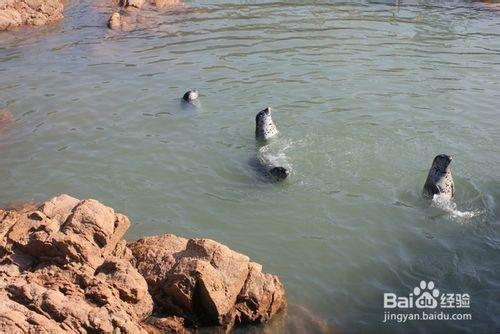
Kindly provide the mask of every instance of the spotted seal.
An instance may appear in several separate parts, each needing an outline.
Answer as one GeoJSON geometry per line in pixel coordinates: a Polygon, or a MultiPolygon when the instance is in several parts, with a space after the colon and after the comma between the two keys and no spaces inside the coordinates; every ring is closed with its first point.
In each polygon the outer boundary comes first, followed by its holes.
{"type": "Polygon", "coordinates": [[[277,135],[278,131],[272,119],[272,108],[268,107],[256,114],[256,132],[255,130],[256,139],[260,141],[264,141],[269,139],[277,135]]]}
{"type": "Polygon", "coordinates": [[[454,183],[449,165],[452,161],[452,157],[444,154],[440,154],[435,157],[433,161],[432,165],[430,169],[425,183],[423,193],[428,197],[432,197],[437,194],[442,194],[452,199],[454,195],[454,183]]]}
{"type": "Polygon", "coordinates": [[[290,173],[288,169],[278,164],[275,158],[270,153],[270,146],[265,142],[269,139],[277,135],[278,131],[272,119],[272,109],[268,107],[256,114],[256,129],[255,134],[259,146],[261,146],[258,150],[257,157],[259,169],[263,171],[266,176],[275,181],[283,181],[288,177],[290,173]]]}
{"type": "Polygon", "coordinates": [[[182,99],[186,102],[193,102],[197,100],[198,98],[198,91],[196,90],[190,90],[184,94],[182,99]]]}

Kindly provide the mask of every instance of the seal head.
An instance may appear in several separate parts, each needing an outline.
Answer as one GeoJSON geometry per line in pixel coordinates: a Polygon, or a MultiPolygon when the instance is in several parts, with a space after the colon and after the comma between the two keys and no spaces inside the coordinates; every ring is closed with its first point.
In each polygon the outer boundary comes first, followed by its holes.
{"type": "Polygon", "coordinates": [[[183,95],[183,100],[187,102],[192,102],[196,100],[197,100],[198,96],[198,91],[196,90],[191,90],[187,92],[183,95]]]}
{"type": "Polygon", "coordinates": [[[256,140],[267,140],[277,135],[278,131],[272,120],[272,108],[268,107],[260,112],[256,115],[256,140]]]}
{"type": "Polygon", "coordinates": [[[443,194],[447,196],[451,199],[454,195],[454,182],[452,177],[451,170],[449,166],[452,160],[452,157],[445,154],[440,154],[435,157],[433,161],[432,165],[429,171],[424,187],[424,194],[430,197],[437,194],[443,194]]]}
{"type": "Polygon", "coordinates": [[[278,181],[282,181],[286,179],[290,173],[289,170],[283,167],[274,167],[270,169],[269,169],[268,173],[274,180],[278,181]]]}

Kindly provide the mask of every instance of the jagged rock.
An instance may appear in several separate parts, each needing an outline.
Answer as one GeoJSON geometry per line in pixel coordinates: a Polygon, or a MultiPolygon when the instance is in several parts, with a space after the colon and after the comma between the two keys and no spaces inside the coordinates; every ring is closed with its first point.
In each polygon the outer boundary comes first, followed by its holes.
{"type": "Polygon", "coordinates": [[[261,273],[261,266],[249,261],[248,257],[233,251],[221,244],[207,239],[185,239],[170,235],[145,238],[129,245],[135,258],[137,268],[147,281],[151,293],[156,304],[162,307],[165,312],[190,318],[194,322],[199,322],[209,325],[220,325],[229,328],[234,324],[247,324],[266,321],[285,306],[284,288],[275,276],[261,273]]]}
{"type": "Polygon", "coordinates": [[[180,4],[180,0],[151,0],[151,3],[157,7],[157,8],[161,8],[172,7],[177,5],[180,4]]]}
{"type": "Polygon", "coordinates": [[[32,25],[39,26],[60,20],[63,16],[63,11],[64,7],[61,0],[3,0],[0,4],[0,31],[23,25],[32,25]]]}
{"type": "Polygon", "coordinates": [[[73,209],[77,206],[80,201],[77,199],[65,194],[62,195],[55,197],[47,202],[43,203],[40,207],[40,211],[42,211],[48,218],[57,220],[64,223],[71,213],[73,209]]]}
{"type": "Polygon", "coordinates": [[[285,302],[284,287],[276,276],[262,272],[262,265],[252,262],[249,265],[249,273],[244,285],[238,296],[236,307],[238,311],[237,318],[237,323],[242,323],[244,324],[260,322],[266,322],[283,307],[285,302]]]}
{"type": "Polygon", "coordinates": [[[170,235],[146,238],[127,246],[126,241],[121,239],[130,225],[128,218],[92,199],[81,201],[67,195],[60,195],[34,208],[25,207],[20,211],[0,211],[0,332],[13,333],[83,333],[191,333],[190,328],[206,325],[219,325],[222,330],[228,330],[234,325],[265,322],[285,305],[284,288],[275,276],[262,273],[260,265],[252,262],[246,257],[215,241],[204,239],[185,239],[170,235]],[[151,317],[155,308],[155,317],[151,317]]]}
{"type": "Polygon", "coordinates": [[[0,306],[0,332],[13,333],[19,332],[54,333],[78,333],[89,331],[100,333],[120,332],[125,333],[147,333],[141,324],[152,314],[153,304],[146,282],[130,262],[131,254],[121,240],[130,223],[127,218],[94,200],[81,201],[62,194],[43,204],[36,210],[28,212],[0,211],[0,306]],[[125,256],[120,259],[110,254],[125,256]]]}
{"type": "Polygon", "coordinates": [[[122,6],[127,7],[131,7],[140,8],[144,5],[145,1],[146,0],[122,0],[122,6]]]}
{"type": "Polygon", "coordinates": [[[122,27],[122,18],[119,12],[114,12],[108,21],[108,27],[114,30],[123,28],[122,27]]]}

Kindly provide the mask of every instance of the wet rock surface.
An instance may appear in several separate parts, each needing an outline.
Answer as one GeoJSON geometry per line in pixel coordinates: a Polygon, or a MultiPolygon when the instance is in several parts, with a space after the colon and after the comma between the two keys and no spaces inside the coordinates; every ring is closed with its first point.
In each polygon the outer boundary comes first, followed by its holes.
{"type": "Polygon", "coordinates": [[[248,257],[236,252],[221,244],[207,239],[185,239],[170,234],[145,238],[128,245],[122,238],[130,224],[128,218],[93,199],[79,200],[67,195],[60,195],[41,205],[25,207],[22,211],[0,210],[0,332],[13,333],[79,333],[84,332],[107,333],[187,333],[205,326],[217,326],[223,330],[230,330],[233,326],[265,322],[285,307],[284,288],[276,276],[263,273],[261,266],[250,261],[248,257]]]}

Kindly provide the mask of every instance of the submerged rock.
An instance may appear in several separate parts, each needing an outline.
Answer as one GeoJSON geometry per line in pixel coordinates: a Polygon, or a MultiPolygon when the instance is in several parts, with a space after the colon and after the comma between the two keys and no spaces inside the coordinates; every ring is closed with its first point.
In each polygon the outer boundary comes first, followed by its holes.
{"type": "MultiPolygon", "coordinates": [[[[0,109],[0,136],[2,136],[10,127],[14,122],[13,114],[6,110],[0,109]]],[[[0,19],[1,21],[1,17],[0,19]]]]}
{"type": "Polygon", "coordinates": [[[0,31],[23,25],[31,25],[38,26],[43,25],[57,21],[63,18],[63,10],[64,8],[62,0],[2,0],[0,3],[0,31]]]}
{"type": "Polygon", "coordinates": [[[284,288],[276,276],[262,273],[261,266],[250,261],[247,256],[240,254],[217,242],[205,239],[186,239],[170,235],[145,238],[128,245],[121,239],[130,225],[128,218],[92,199],[81,201],[67,195],[60,195],[41,205],[20,211],[0,211],[0,315],[0,332],[73,333],[87,332],[106,333],[189,333],[191,328],[202,326],[220,326],[228,331],[234,325],[265,322],[285,306],[284,288]]]}

